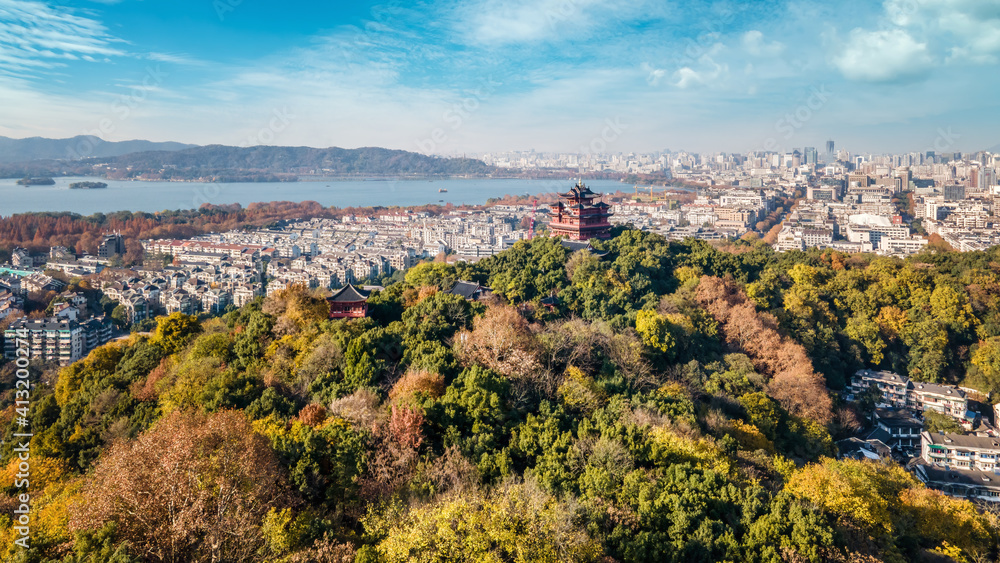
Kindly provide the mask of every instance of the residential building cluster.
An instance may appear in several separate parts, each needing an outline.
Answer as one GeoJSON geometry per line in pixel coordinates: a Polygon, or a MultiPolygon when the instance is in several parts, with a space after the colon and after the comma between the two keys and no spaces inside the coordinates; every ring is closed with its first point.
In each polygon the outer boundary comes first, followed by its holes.
{"type": "Polygon", "coordinates": [[[665,199],[638,193],[634,199],[611,203],[616,223],[628,223],[678,239],[690,236],[711,239],[742,235],[763,220],[779,197],[802,196],[798,205],[786,216],[774,247],[780,251],[828,248],[850,253],[867,252],[903,257],[926,249],[928,235],[936,234],[958,251],[979,250],[1000,243],[994,228],[994,205],[1000,202],[1000,154],[981,152],[967,154],[930,152],[887,155],[857,154],[835,149],[831,140],[822,152],[811,146],[789,152],[759,151],[742,154],[723,153],[705,154],[666,151],[643,154],[541,153],[530,151],[484,154],[483,160],[498,167],[528,170],[560,170],[584,173],[644,174],[706,185],[710,189],[698,191],[698,201],[680,207],[665,199]],[[763,204],[740,201],[760,195],[763,204]],[[725,191],[736,197],[723,199],[725,191]]]}
{"type": "MultiPolygon", "coordinates": [[[[841,456],[886,460],[893,458],[903,462],[918,480],[949,495],[976,501],[1000,502],[1000,432],[987,418],[970,410],[968,391],[955,386],[916,382],[904,376],[890,372],[864,369],[855,373],[848,388],[848,399],[858,400],[872,390],[877,389],[878,405],[874,412],[872,429],[864,436],[841,441],[838,445],[841,456]],[[924,419],[929,411],[952,418],[961,428],[962,432],[927,431],[924,419]]],[[[1000,405],[995,405],[995,417],[1000,416],[1000,405]]]]}
{"type": "Polygon", "coordinates": [[[23,304],[31,284],[19,283],[41,274],[2,267],[0,271],[8,272],[0,278],[0,320],[12,320],[3,334],[3,354],[6,359],[16,359],[17,348],[24,345],[29,349],[30,357],[56,362],[64,366],[85,356],[90,350],[107,342],[112,336],[111,322],[102,315],[93,315],[94,305],[84,294],[64,291],[53,298],[50,305],[52,316],[30,319],[24,315],[23,304]],[[11,271],[26,274],[21,278],[11,271]]]}
{"type": "Polygon", "coordinates": [[[953,248],[960,251],[981,250],[1000,242],[1000,237],[994,227],[994,206],[1000,193],[997,176],[1000,165],[1000,155],[983,152],[965,155],[958,153],[939,155],[929,152],[883,156],[856,156],[838,164],[826,166],[810,185],[804,198],[786,218],[775,246],[780,251],[818,247],[850,252],[875,252],[880,254],[902,256],[922,251],[929,242],[924,235],[937,234],[953,248]]]}

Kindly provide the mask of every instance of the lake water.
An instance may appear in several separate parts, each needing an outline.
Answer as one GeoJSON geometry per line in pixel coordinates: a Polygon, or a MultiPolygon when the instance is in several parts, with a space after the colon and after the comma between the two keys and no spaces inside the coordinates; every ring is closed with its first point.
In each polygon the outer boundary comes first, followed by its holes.
{"type": "MultiPolygon", "coordinates": [[[[325,206],[410,206],[444,202],[458,204],[482,204],[492,197],[566,191],[575,183],[571,180],[481,179],[306,181],[279,183],[218,183],[126,181],[105,180],[97,178],[64,177],[55,179],[55,186],[18,186],[15,179],[0,179],[0,216],[35,211],[68,211],[85,215],[123,210],[153,212],[157,211],[199,208],[203,203],[222,204],[279,201],[315,201],[325,206]],[[69,189],[68,184],[79,181],[100,181],[109,185],[106,189],[89,190],[69,189]]],[[[612,180],[594,180],[586,183],[596,192],[610,192],[631,187],[612,180]]]]}

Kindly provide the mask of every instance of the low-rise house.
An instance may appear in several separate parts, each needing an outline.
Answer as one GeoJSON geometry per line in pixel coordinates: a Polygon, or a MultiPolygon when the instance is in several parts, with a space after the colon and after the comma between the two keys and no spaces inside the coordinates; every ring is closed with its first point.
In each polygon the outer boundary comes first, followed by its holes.
{"type": "Polygon", "coordinates": [[[468,300],[477,300],[484,296],[489,294],[490,290],[491,289],[475,282],[468,282],[459,280],[455,284],[447,293],[458,295],[468,300]]]}
{"type": "Polygon", "coordinates": [[[914,456],[919,454],[921,447],[921,432],[923,432],[923,423],[906,410],[901,410],[878,408],[873,415],[875,427],[866,439],[877,439],[889,446],[892,450],[908,456],[914,456]]]}
{"type": "Polygon", "coordinates": [[[199,302],[193,297],[191,293],[183,289],[175,289],[167,294],[163,302],[167,314],[178,312],[189,315],[197,314],[199,302]]]}

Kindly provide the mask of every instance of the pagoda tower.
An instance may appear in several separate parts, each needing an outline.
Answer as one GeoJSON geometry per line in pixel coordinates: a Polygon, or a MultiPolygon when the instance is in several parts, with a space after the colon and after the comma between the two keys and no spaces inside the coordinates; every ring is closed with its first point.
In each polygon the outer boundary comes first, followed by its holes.
{"type": "Polygon", "coordinates": [[[559,193],[560,201],[550,205],[550,214],[551,220],[548,226],[553,235],[566,237],[570,240],[585,241],[594,238],[605,239],[610,238],[610,232],[611,224],[607,221],[612,214],[608,205],[601,201],[593,201],[602,195],[594,192],[583,184],[581,179],[568,193],[559,193]]]}

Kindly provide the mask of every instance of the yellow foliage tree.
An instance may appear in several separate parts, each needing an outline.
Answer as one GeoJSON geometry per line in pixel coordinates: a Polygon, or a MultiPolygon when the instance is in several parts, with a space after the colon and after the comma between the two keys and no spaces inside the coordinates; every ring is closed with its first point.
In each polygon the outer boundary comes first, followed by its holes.
{"type": "Polygon", "coordinates": [[[550,496],[530,485],[514,485],[501,488],[488,496],[472,495],[456,498],[385,518],[370,515],[364,522],[371,532],[385,533],[385,539],[377,545],[378,560],[387,563],[586,563],[601,561],[603,555],[601,545],[589,537],[586,531],[573,523],[571,512],[550,496]]]}
{"type": "Polygon", "coordinates": [[[785,490],[796,496],[810,501],[827,511],[849,520],[872,535],[888,534],[894,532],[901,505],[900,494],[903,490],[919,486],[918,482],[900,466],[864,461],[823,458],[819,463],[807,465],[795,473],[786,485],[785,490]]]}
{"type": "Polygon", "coordinates": [[[995,532],[971,502],[949,497],[938,491],[919,487],[904,490],[899,494],[904,513],[910,515],[919,536],[923,539],[933,542],[943,542],[959,549],[968,554],[981,553],[989,548],[995,532]]]}

